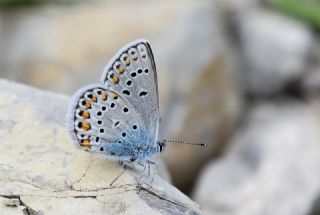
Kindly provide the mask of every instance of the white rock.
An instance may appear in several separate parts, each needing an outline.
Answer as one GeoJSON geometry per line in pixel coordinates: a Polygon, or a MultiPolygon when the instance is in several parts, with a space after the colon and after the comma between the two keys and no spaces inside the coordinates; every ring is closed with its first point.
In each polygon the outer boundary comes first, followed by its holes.
{"type": "Polygon", "coordinates": [[[20,200],[17,198],[8,198],[0,197],[0,214],[3,215],[23,215],[23,211],[26,211],[26,207],[22,206],[20,206],[20,200]]]}
{"type": "MultiPolygon", "coordinates": [[[[201,214],[198,206],[182,193],[156,175],[154,182],[150,185],[150,178],[143,177],[142,186],[140,190],[135,186],[141,174],[136,170],[127,170],[112,187],[110,184],[113,180],[122,170],[118,162],[107,160],[102,155],[88,153],[76,148],[67,135],[64,125],[68,97],[38,90],[1,80],[0,81],[0,199],[0,203],[4,202],[0,207],[1,212],[5,210],[5,214],[22,214],[22,210],[26,210],[31,214],[128,214],[186,214],[190,213],[201,214]],[[21,206],[13,203],[18,199],[21,206]],[[11,197],[16,200],[6,200],[11,197]]],[[[160,166],[160,172],[166,171],[164,166],[160,166]]]]}
{"type": "Polygon", "coordinates": [[[319,95],[320,93],[320,64],[318,68],[316,68],[312,69],[303,79],[302,81],[302,85],[304,92],[312,95],[319,95]]]}
{"type": "Polygon", "coordinates": [[[160,126],[160,138],[166,139],[181,140],[188,142],[200,142],[209,144],[206,148],[193,147],[189,145],[183,145],[171,144],[165,154],[172,177],[176,185],[186,191],[190,190],[198,172],[204,163],[209,160],[222,144],[224,139],[229,135],[241,111],[241,99],[239,87],[234,79],[236,64],[225,40],[219,21],[219,13],[212,1],[198,1],[199,3],[176,25],[172,25],[171,34],[163,39],[170,45],[154,48],[159,53],[161,65],[160,74],[164,79],[164,85],[159,86],[164,88],[164,95],[160,95],[162,102],[162,118],[160,126]]]}
{"type": "Polygon", "coordinates": [[[239,27],[240,39],[241,44],[246,66],[243,80],[245,86],[251,95],[272,95],[282,90],[289,83],[296,80],[304,75],[305,69],[307,65],[307,59],[312,47],[313,37],[310,29],[300,23],[285,16],[273,12],[260,9],[249,10],[242,14],[236,22],[239,27]]]}
{"type": "MultiPolygon", "coordinates": [[[[150,40],[153,47],[161,46],[168,49],[179,47],[170,47],[172,43],[161,38],[170,39],[171,31],[177,28],[187,28],[179,25],[197,9],[191,9],[194,7],[198,8],[199,3],[195,0],[179,1],[160,1],[137,3],[126,0],[124,1],[96,1],[88,3],[83,2],[71,4],[48,4],[37,7],[29,7],[18,10],[2,11],[1,15],[4,24],[2,28],[4,33],[1,39],[4,45],[2,51],[4,60],[2,77],[13,79],[35,86],[59,92],[71,94],[82,85],[94,82],[100,78],[101,72],[107,62],[124,44],[141,37],[150,40]]],[[[158,65],[163,63],[156,59],[158,65]]],[[[158,56],[157,51],[154,56],[158,56]]],[[[179,35],[184,37],[188,35],[179,35]]],[[[159,71],[162,69],[160,65],[159,71]]]]}
{"type": "Polygon", "coordinates": [[[320,120],[319,103],[310,104],[303,104],[296,102],[270,104],[265,103],[255,106],[250,113],[247,121],[233,139],[231,147],[226,155],[219,160],[211,163],[205,169],[198,183],[194,197],[203,207],[205,214],[224,215],[258,215],[263,214],[300,215],[309,214],[313,203],[319,195],[320,189],[320,143],[320,120]]]}

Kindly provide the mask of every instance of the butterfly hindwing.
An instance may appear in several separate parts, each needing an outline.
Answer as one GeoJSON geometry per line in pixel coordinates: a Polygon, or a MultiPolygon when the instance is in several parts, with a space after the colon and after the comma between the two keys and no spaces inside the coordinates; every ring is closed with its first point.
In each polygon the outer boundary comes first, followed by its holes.
{"type": "Polygon", "coordinates": [[[102,152],[110,155],[128,157],[132,156],[134,153],[132,145],[134,144],[138,145],[142,142],[147,141],[145,135],[145,128],[138,114],[133,107],[127,100],[117,93],[106,88],[107,87],[96,83],[96,85],[90,85],[81,89],[75,94],[71,103],[73,105],[69,108],[68,123],[70,134],[77,144],[91,151],[102,152]]]}
{"type": "Polygon", "coordinates": [[[127,100],[134,108],[144,125],[150,138],[147,144],[155,145],[157,139],[159,124],[159,103],[156,68],[152,52],[149,43],[145,40],[137,40],[122,48],[112,59],[105,68],[101,80],[104,85],[109,89],[117,93],[127,100]]]}

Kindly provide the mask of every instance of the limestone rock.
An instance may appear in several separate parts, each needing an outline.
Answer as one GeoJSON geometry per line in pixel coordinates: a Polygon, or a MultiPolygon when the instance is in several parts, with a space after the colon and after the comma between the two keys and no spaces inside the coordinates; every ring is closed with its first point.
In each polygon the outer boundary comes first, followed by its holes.
{"type": "MultiPolygon", "coordinates": [[[[156,176],[153,183],[150,183],[150,177],[143,177],[142,186],[138,189],[136,185],[141,173],[136,169],[126,171],[113,186],[109,185],[122,170],[117,161],[110,161],[101,155],[89,153],[76,148],[67,135],[64,125],[65,116],[68,99],[67,97],[0,80],[0,204],[0,210],[6,214],[23,214],[26,209],[29,214],[142,214],[202,214],[198,206],[187,197],[160,177],[156,176]]],[[[165,166],[160,166],[161,172],[165,172],[165,166]]]]}
{"type": "Polygon", "coordinates": [[[242,63],[238,70],[242,71],[242,79],[243,87],[250,96],[272,96],[282,92],[286,89],[294,85],[304,76],[309,68],[310,60],[312,53],[312,49],[315,45],[313,30],[297,20],[287,16],[283,15],[278,11],[273,11],[269,8],[267,8],[265,2],[261,0],[228,0],[226,1],[218,1],[219,8],[225,16],[226,23],[231,27],[229,33],[235,42],[234,50],[242,63]]]}
{"type": "MultiPolygon", "coordinates": [[[[134,2],[126,0],[124,1],[93,1],[87,2],[83,1],[71,4],[45,4],[41,6],[6,10],[0,12],[3,23],[2,27],[3,33],[1,41],[4,45],[2,49],[3,66],[2,77],[45,89],[71,94],[82,85],[94,82],[99,79],[103,68],[109,59],[125,44],[139,38],[147,38],[153,46],[160,46],[164,49],[171,49],[172,42],[166,41],[174,39],[169,37],[174,29],[186,28],[183,20],[189,19],[190,15],[196,13],[199,3],[195,0],[179,1],[154,1],[134,2]]],[[[156,59],[160,72],[162,68],[160,60],[156,59]]],[[[158,56],[158,47],[155,51],[155,56],[158,56]]]]}
{"type": "Polygon", "coordinates": [[[20,200],[17,198],[8,198],[0,197],[0,214],[7,215],[21,215],[27,210],[26,207],[25,207],[20,204],[20,200]]]}
{"type": "Polygon", "coordinates": [[[280,92],[289,84],[297,80],[303,76],[307,67],[308,54],[310,54],[313,41],[312,31],[300,23],[285,16],[269,11],[261,9],[247,10],[236,22],[239,29],[239,35],[245,63],[244,80],[244,85],[247,89],[250,95],[256,95],[269,96],[280,92]]]}
{"type": "Polygon", "coordinates": [[[256,215],[263,214],[300,215],[311,214],[313,208],[320,208],[316,205],[320,192],[320,143],[320,122],[319,101],[306,104],[290,101],[271,104],[263,103],[255,106],[250,112],[248,119],[241,127],[240,131],[234,136],[231,147],[226,155],[220,159],[209,164],[204,170],[200,179],[197,184],[197,188],[194,197],[202,206],[205,214],[220,215],[256,215]]]}
{"type": "Polygon", "coordinates": [[[178,140],[183,140],[189,142],[198,142],[207,143],[208,147],[204,148],[194,147],[187,145],[181,145],[171,144],[165,154],[166,158],[174,183],[186,192],[189,192],[198,173],[204,163],[209,160],[223,147],[225,140],[231,131],[241,112],[241,91],[235,79],[235,75],[236,61],[230,51],[230,48],[224,38],[224,34],[220,27],[219,13],[212,1],[198,1],[197,7],[194,7],[186,19],[182,20],[179,26],[172,29],[170,37],[165,38],[170,45],[171,49],[164,49],[158,48],[160,55],[165,59],[159,58],[165,67],[159,74],[163,76],[166,85],[159,85],[165,88],[164,96],[160,95],[162,98],[162,118],[160,126],[160,138],[178,140]]]}
{"type": "Polygon", "coordinates": [[[311,56],[309,57],[311,58],[308,70],[303,78],[301,82],[301,86],[304,93],[305,94],[314,96],[314,95],[318,96],[320,93],[320,37],[318,37],[315,41],[313,45],[313,51],[311,56]]]}

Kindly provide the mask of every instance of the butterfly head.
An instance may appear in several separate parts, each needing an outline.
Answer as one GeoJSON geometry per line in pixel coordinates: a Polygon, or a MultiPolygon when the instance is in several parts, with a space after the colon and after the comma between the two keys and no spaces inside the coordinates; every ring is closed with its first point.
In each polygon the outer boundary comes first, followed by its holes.
{"type": "Polygon", "coordinates": [[[159,152],[163,152],[164,151],[166,147],[166,143],[164,142],[162,142],[158,141],[157,144],[157,151],[159,152]]]}

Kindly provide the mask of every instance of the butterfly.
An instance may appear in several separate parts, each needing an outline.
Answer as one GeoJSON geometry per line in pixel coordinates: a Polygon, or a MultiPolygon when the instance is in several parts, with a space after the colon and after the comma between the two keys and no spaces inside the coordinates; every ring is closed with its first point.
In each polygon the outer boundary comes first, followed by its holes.
{"type": "Polygon", "coordinates": [[[100,153],[132,163],[137,162],[139,163],[147,161],[152,162],[151,158],[155,153],[162,152],[165,146],[164,142],[157,141],[159,125],[159,99],[156,66],[151,48],[149,42],[144,39],[139,39],[128,44],[118,51],[116,55],[112,58],[104,69],[100,82],[86,86],[78,90],[72,98],[69,107],[67,117],[67,124],[70,135],[74,143],[87,151],[100,153]]]}

